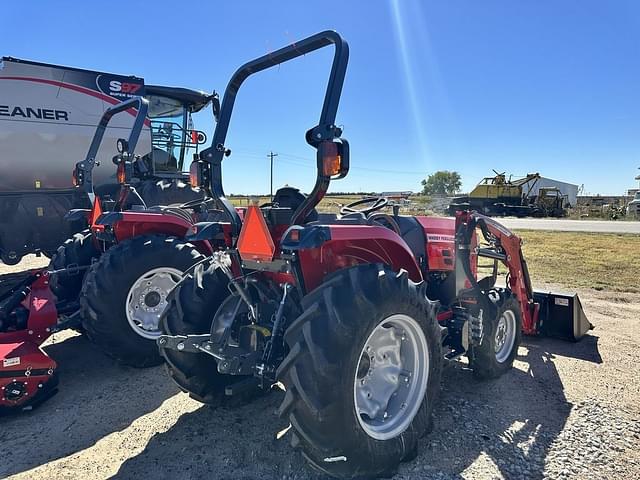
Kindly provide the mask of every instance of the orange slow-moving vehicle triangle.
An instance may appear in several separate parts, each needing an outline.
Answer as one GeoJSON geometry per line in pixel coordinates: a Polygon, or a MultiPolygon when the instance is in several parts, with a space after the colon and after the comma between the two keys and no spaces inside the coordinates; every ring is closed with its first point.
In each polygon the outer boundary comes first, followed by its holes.
{"type": "Polygon", "coordinates": [[[97,219],[101,216],[103,212],[102,211],[101,202],[98,196],[96,196],[94,200],[94,203],[92,207],[90,222],[90,226],[92,226],[93,227],[96,223],[97,219]]]}
{"type": "Polygon", "coordinates": [[[257,205],[250,205],[245,213],[243,225],[240,234],[238,242],[238,250],[243,260],[248,260],[271,261],[275,252],[275,246],[261,211],[257,205]]]}

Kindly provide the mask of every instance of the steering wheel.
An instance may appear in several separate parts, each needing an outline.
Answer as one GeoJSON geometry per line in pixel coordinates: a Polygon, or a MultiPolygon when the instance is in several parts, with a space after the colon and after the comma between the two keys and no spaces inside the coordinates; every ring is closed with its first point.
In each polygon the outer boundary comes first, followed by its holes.
{"type": "Polygon", "coordinates": [[[340,212],[343,216],[350,213],[361,213],[366,216],[372,213],[382,209],[387,205],[389,201],[386,197],[368,197],[349,204],[341,207],[340,212]],[[362,205],[368,205],[371,204],[369,207],[363,208],[354,208],[362,205]]]}
{"type": "Polygon", "coordinates": [[[211,201],[213,199],[209,198],[200,198],[202,199],[197,199],[190,201],[187,202],[180,205],[179,208],[184,209],[195,208],[205,204],[211,201]]]}

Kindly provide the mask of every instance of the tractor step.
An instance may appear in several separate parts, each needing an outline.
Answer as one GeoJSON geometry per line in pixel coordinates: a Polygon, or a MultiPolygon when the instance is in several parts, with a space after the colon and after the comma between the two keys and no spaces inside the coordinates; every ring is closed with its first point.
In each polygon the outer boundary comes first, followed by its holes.
{"type": "Polygon", "coordinates": [[[541,335],[572,341],[578,341],[590,330],[594,328],[592,324],[588,321],[577,293],[565,293],[534,291],[534,301],[540,304],[539,319],[538,329],[541,335]]]}

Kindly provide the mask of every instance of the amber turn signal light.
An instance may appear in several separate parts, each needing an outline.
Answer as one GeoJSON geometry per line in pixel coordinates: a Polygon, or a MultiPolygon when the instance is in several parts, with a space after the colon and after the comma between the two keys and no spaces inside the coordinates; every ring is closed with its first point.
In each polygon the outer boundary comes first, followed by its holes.
{"type": "Polygon", "coordinates": [[[198,161],[193,161],[190,166],[189,174],[190,178],[190,183],[193,188],[201,187],[201,176],[202,178],[200,167],[198,161]]]}
{"type": "Polygon", "coordinates": [[[126,171],[126,165],[124,161],[122,161],[118,164],[117,171],[117,179],[120,184],[122,184],[126,183],[127,178],[126,171]]]}
{"type": "Polygon", "coordinates": [[[342,169],[341,156],[338,149],[338,144],[334,142],[323,142],[321,146],[323,173],[326,176],[332,177],[340,174],[342,169]]]}

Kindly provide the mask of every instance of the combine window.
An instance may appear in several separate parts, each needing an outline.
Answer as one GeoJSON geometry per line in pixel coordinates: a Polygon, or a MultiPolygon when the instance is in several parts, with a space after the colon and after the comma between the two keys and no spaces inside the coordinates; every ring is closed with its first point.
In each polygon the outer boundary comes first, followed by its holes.
{"type": "Polygon", "coordinates": [[[173,173],[182,172],[185,166],[185,159],[190,158],[198,151],[198,147],[206,141],[204,133],[193,129],[191,113],[185,104],[175,99],[159,96],[148,96],[149,104],[148,114],[151,125],[152,151],[149,155],[153,165],[154,173],[173,173]]]}

